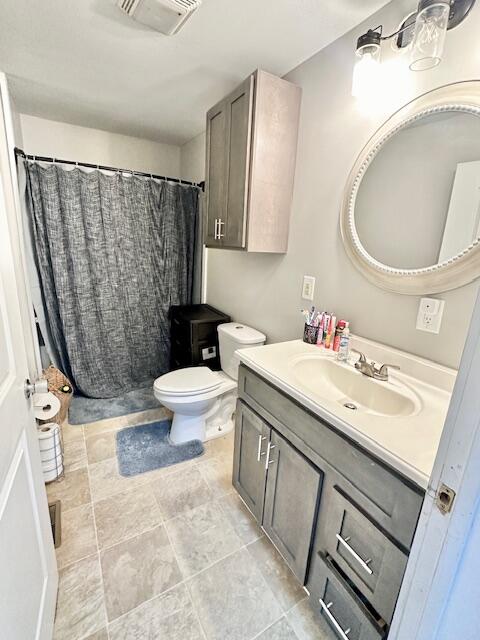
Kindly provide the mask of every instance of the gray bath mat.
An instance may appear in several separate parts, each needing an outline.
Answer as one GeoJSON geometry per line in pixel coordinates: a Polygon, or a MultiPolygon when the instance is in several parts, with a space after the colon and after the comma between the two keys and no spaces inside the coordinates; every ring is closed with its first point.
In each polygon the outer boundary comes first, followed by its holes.
{"type": "Polygon", "coordinates": [[[122,476],[132,476],[165,467],[197,457],[203,454],[204,448],[201,440],[193,440],[177,445],[172,444],[169,439],[170,423],[169,419],[148,424],[126,428],[117,432],[116,436],[119,471],[122,476]]]}
{"type": "Polygon", "coordinates": [[[160,407],[161,406],[157,399],[154,397],[153,386],[154,385],[140,389],[132,390],[119,397],[107,399],[98,399],[75,395],[72,400],[69,410],[68,420],[70,424],[74,425],[90,423],[106,419],[113,418],[160,407]]]}

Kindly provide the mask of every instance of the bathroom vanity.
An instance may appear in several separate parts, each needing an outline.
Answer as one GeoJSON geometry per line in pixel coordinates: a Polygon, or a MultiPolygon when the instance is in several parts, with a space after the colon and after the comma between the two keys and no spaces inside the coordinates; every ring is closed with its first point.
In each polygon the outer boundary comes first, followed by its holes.
{"type": "MultiPolygon", "coordinates": [[[[233,484],[266,533],[310,595],[311,604],[326,621],[331,637],[343,640],[373,640],[387,637],[446,413],[454,372],[411,357],[410,370],[426,374],[429,382],[400,373],[385,384],[367,379],[349,364],[336,363],[332,353],[298,340],[240,352],[239,397],[237,408],[233,484]],[[429,441],[428,450],[422,444],[429,441]]],[[[396,358],[405,365],[408,356],[387,348],[390,363],[396,358]]],[[[375,345],[364,340],[367,356],[375,345]]]]}

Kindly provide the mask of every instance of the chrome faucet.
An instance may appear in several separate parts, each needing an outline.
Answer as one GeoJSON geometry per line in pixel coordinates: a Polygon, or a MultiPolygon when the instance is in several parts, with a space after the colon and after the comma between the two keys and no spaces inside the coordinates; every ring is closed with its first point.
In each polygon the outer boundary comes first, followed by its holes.
{"type": "Polygon", "coordinates": [[[384,364],[377,368],[374,362],[368,362],[365,355],[361,352],[354,349],[351,350],[359,354],[359,358],[354,367],[362,374],[380,381],[388,381],[388,369],[395,369],[399,370],[400,366],[389,364],[384,364]]]}

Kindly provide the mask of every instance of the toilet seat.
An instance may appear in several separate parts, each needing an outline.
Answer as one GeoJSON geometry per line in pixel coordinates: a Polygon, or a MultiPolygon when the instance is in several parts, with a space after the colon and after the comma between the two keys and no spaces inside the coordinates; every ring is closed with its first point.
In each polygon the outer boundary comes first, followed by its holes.
{"type": "Polygon", "coordinates": [[[189,367],[173,371],[161,376],[154,381],[154,389],[159,393],[175,397],[190,396],[190,397],[212,392],[219,388],[222,383],[221,377],[215,372],[206,367],[189,367]]]}

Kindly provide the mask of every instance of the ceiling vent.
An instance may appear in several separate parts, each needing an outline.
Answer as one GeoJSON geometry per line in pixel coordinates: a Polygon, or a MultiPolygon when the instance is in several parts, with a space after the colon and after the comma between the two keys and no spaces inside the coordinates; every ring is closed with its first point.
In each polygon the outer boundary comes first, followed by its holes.
{"type": "Polygon", "coordinates": [[[172,35],[178,32],[187,20],[201,4],[201,0],[117,0],[118,7],[131,18],[157,31],[167,35],[172,35]]]}

